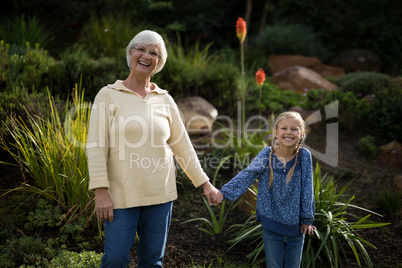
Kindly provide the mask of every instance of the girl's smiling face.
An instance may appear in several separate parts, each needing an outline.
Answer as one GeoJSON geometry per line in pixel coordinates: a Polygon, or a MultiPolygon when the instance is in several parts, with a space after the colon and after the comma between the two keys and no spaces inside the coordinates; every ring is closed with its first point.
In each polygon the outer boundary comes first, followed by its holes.
{"type": "Polygon", "coordinates": [[[291,147],[297,147],[299,144],[304,134],[301,128],[299,120],[295,118],[291,117],[292,118],[283,119],[279,121],[275,130],[275,136],[279,142],[280,146],[291,147]]]}

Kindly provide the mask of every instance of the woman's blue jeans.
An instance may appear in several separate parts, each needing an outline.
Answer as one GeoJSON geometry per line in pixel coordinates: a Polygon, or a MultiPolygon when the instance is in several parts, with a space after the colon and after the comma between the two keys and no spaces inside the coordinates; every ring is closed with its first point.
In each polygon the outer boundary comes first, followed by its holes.
{"type": "Polygon", "coordinates": [[[305,234],[301,233],[296,236],[289,236],[283,235],[264,229],[263,232],[264,250],[265,248],[266,266],[268,268],[296,268],[300,267],[302,255],[305,234]]]}
{"type": "Polygon", "coordinates": [[[130,251],[135,241],[136,233],[138,233],[139,241],[137,249],[138,265],[139,268],[146,267],[162,267],[168,232],[170,225],[173,201],[168,203],[148,206],[136,207],[124,209],[114,209],[114,222],[105,221],[105,239],[104,254],[101,267],[114,268],[126,268],[130,261],[130,251]]]}

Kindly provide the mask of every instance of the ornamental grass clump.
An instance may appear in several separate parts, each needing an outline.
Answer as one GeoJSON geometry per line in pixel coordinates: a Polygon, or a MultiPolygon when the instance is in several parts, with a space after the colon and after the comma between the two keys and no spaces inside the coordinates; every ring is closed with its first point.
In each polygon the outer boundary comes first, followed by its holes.
{"type": "Polygon", "coordinates": [[[68,213],[68,222],[81,217],[89,217],[93,211],[93,195],[88,192],[88,173],[85,147],[90,110],[90,104],[83,101],[83,92],[76,87],[72,104],[65,107],[75,107],[68,114],[63,125],[53,99],[48,92],[51,112],[48,117],[44,119],[28,114],[27,123],[20,118],[12,120],[11,125],[6,127],[13,141],[8,142],[2,137],[0,143],[3,149],[11,154],[17,164],[21,168],[24,181],[20,187],[9,190],[6,194],[13,191],[24,191],[39,195],[56,204],[68,213]],[[25,174],[30,175],[25,178],[25,174]]]}

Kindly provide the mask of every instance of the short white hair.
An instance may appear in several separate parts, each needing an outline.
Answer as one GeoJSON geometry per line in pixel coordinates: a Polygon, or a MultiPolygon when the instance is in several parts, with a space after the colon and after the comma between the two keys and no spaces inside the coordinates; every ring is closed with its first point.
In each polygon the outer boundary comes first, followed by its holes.
{"type": "Polygon", "coordinates": [[[126,49],[126,51],[127,65],[131,71],[130,50],[137,46],[154,45],[158,45],[160,50],[160,56],[157,67],[153,73],[154,74],[155,74],[162,70],[166,62],[167,56],[167,52],[166,48],[165,43],[161,35],[154,31],[148,30],[144,30],[137,34],[130,42],[126,49]]]}

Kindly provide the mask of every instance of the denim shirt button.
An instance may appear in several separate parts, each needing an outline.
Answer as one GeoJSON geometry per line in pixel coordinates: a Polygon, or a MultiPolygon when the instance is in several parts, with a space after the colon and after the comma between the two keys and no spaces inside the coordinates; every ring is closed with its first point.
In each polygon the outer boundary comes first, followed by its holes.
{"type": "Polygon", "coordinates": [[[282,170],[285,172],[286,172],[286,169],[282,170]]]}

